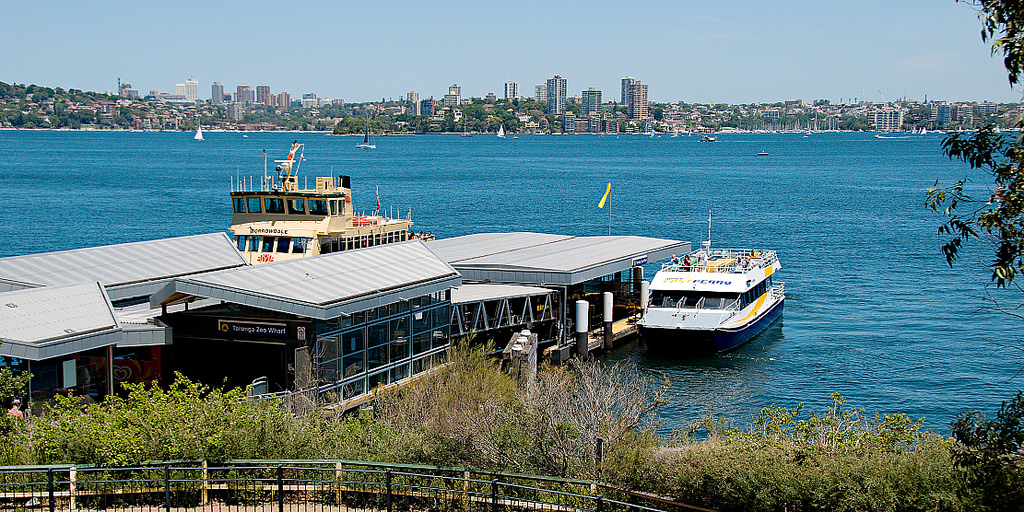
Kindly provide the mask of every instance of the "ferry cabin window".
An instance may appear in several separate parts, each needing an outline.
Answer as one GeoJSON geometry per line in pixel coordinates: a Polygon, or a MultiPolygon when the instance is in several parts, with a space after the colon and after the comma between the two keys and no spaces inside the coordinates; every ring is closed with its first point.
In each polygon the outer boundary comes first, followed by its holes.
{"type": "Polygon", "coordinates": [[[263,239],[261,247],[261,251],[265,253],[273,252],[274,247],[276,238],[274,237],[263,237],[263,239]]]}
{"type": "Polygon", "coordinates": [[[284,213],[284,203],[283,199],[270,197],[264,199],[265,209],[265,213],[278,213],[276,214],[284,213]]]}
{"type": "Polygon", "coordinates": [[[292,253],[305,253],[308,242],[312,239],[308,238],[303,238],[293,238],[293,244],[292,253]]]}
{"type": "Polygon", "coordinates": [[[291,238],[285,237],[279,237],[277,245],[276,252],[281,253],[285,253],[289,252],[289,245],[290,247],[291,238]]]}
{"type": "Polygon", "coordinates": [[[330,201],[330,215],[333,215],[332,216],[337,214],[337,201],[330,201]]]}
{"type": "Polygon", "coordinates": [[[248,209],[248,213],[261,213],[260,202],[260,197],[247,197],[248,209]]]}
{"type": "Polygon", "coordinates": [[[288,201],[288,213],[300,215],[305,214],[305,200],[298,200],[294,199],[288,201]]]}
{"type": "Polygon", "coordinates": [[[236,241],[237,247],[239,251],[245,251],[247,244],[247,236],[242,235],[240,236],[236,236],[236,241]]]}
{"type": "Polygon", "coordinates": [[[245,213],[245,198],[234,198],[233,203],[234,209],[234,213],[245,213]]]}
{"type": "Polygon", "coordinates": [[[312,215],[328,215],[327,202],[324,200],[309,200],[309,213],[312,215]]]}
{"type": "Polygon", "coordinates": [[[260,236],[249,236],[248,251],[253,252],[257,252],[260,246],[261,238],[260,236]]]}

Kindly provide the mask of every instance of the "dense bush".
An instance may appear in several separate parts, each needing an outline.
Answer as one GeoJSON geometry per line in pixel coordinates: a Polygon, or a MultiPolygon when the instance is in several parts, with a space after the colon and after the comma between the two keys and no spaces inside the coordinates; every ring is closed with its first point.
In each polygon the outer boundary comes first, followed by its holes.
{"type": "Polygon", "coordinates": [[[594,479],[724,511],[859,511],[1003,509],[1020,489],[1019,454],[1024,435],[1002,442],[999,436],[1020,431],[1024,399],[1020,395],[1001,412],[998,422],[986,422],[976,415],[964,415],[957,441],[926,432],[904,415],[867,415],[836,394],[828,411],[805,413],[802,408],[767,407],[744,428],[733,428],[710,418],[668,440],[656,437],[657,413],[666,384],[641,372],[633,365],[589,362],[542,368],[533,382],[520,384],[485,356],[489,348],[456,348],[449,363],[399,389],[378,390],[367,409],[356,415],[342,416],[323,410],[295,417],[279,403],[248,401],[241,390],[214,390],[180,377],[166,390],[139,385],[128,386],[124,397],[110,397],[100,404],[87,404],[74,397],[60,397],[44,416],[12,423],[3,440],[5,463],[60,463],[131,464],[150,460],[260,458],[368,460],[438,465],[594,479]],[[604,441],[604,457],[600,465],[594,456],[598,438],[604,441]]]}

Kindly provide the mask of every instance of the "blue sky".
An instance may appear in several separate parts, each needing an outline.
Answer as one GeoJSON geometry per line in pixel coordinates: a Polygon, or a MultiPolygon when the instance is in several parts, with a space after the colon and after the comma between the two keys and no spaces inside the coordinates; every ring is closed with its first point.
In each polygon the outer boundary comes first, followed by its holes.
{"type": "Polygon", "coordinates": [[[591,86],[603,91],[604,100],[619,100],[619,80],[628,74],[649,85],[649,99],[660,102],[745,103],[824,98],[837,102],[855,97],[875,101],[905,97],[919,99],[1021,101],[1021,93],[1010,89],[1001,61],[980,38],[980,22],[972,5],[951,0],[765,1],[539,1],[487,2],[473,1],[407,2],[182,0],[174,2],[6,2],[0,5],[5,21],[0,42],[0,81],[100,91],[115,90],[118,76],[145,94],[151,89],[174,93],[174,85],[191,76],[199,80],[201,97],[209,98],[211,82],[219,81],[232,93],[237,84],[270,84],[272,92],[306,93],[358,102],[400,97],[410,90],[439,99],[453,82],[462,86],[463,96],[502,95],[504,81],[519,81],[523,95],[533,95],[533,86],[556,74],[566,78],[571,96],[591,86]]]}

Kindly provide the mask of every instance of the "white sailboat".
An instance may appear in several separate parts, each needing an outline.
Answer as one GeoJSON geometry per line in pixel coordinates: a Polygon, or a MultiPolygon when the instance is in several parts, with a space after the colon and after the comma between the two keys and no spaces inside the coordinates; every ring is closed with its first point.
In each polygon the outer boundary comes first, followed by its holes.
{"type": "Polygon", "coordinates": [[[504,129],[503,124],[501,124],[498,131],[497,136],[499,138],[505,138],[505,133],[504,129]]]}
{"type": "Polygon", "coordinates": [[[371,143],[369,139],[369,114],[367,111],[366,120],[366,126],[365,131],[364,138],[362,142],[355,145],[356,149],[374,149],[376,148],[375,144],[371,143]]]}
{"type": "Polygon", "coordinates": [[[201,124],[198,125],[197,126],[197,130],[194,136],[194,140],[201,141],[205,140],[201,131],[201,124]]]}

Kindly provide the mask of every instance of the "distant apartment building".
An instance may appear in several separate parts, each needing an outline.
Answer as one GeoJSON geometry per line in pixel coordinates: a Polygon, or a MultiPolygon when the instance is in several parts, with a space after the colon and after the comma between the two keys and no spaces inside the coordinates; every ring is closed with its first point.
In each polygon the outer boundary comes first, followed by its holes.
{"type": "Polygon", "coordinates": [[[643,84],[637,79],[629,88],[629,101],[628,106],[629,118],[635,120],[644,119],[648,117],[648,84],[643,84]]]}
{"type": "Polygon", "coordinates": [[[535,90],[534,101],[547,101],[547,88],[546,84],[542,84],[538,85],[535,85],[535,90]]]}
{"type": "Polygon", "coordinates": [[[564,112],[563,119],[563,124],[562,128],[564,133],[571,133],[576,131],[577,127],[576,118],[574,113],[570,111],[564,112]]]}
{"type": "Polygon", "coordinates": [[[940,103],[934,104],[932,108],[933,112],[933,117],[940,128],[948,128],[951,123],[951,112],[950,105],[944,102],[940,103]]]}
{"type": "Polygon", "coordinates": [[[493,92],[489,92],[485,97],[486,101],[491,103],[495,102],[497,98],[495,93],[493,92]]]}
{"type": "Polygon", "coordinates": [[[605,130],[611,133],[615,133],[619,132],[619,120],[613,118],[605,120],[605,130]]]}
{"type": "Polygon", "coordinates": [[[184,83],[180,83],[175,85],[175,96],[180,96],[184,98],[187,98],[186,93],[186,86],[184,83]]]}
{"type": "Polygon", "coordinates": [[[881,132],[892,132],[902,130],[904,116],[904,112],[900,109],[888,108],[882,108],[869,113],[869,121],[875,126],[875,130],[881,132]]]}
{"type": "Polygon", "coordinates": [[[461,102],[461,87],[456,84],[452,84],[449,88],[448,94],[444,95],[442,102],[442,106],[458,106],[461,102]]]}
{"type": "Polygon", "coordinates": [[[282,92],[278,94],[277,93],[275,102],[277,107],[289,108],[291,105],[291,98],[288,92],[282,92]]]}
{"type": "Polygon", "coordinates": [[[271,90],[269,85],[261,84],[256,87],[256,103],[259,103],[265,105],[273,106],[274,104],[273,98],[271,94],[271,90]]]}
{"type": "Polygon", "coordinates": [[[125,83],[120,86],[119,92],[119,96],[123,98],[134,99],[139,98],[138,90],[132,88],[131,84],[125,83]]]}
{"type": "Polygon", "coordinates": [[[581,104],[583,113],[589,117],[600,112],[602,101],[602,92],[591,87],[588,90],[582,91],[581,104]]]}
{"type": "Polygon", "coordinates": [[[186,101],[193,103],[197,102],[199,98],[198,85],[198,81],[193,78],[188,78],[185,83],[185,91],[186,101]]]}
{"type": "Polygon", "coordinates": [[[433,116],[435,112],[436,101],[431,98],[420,101],[420,115],[429,116],[433,116]]]}
{"type": "Polygon", "coordinates": [[[245,109],[243,104],[238,102],[228,104],[227,111],[227,118],[233,121],[239,121],[243,119],[245,114],[245,109]]]}
{"type": "Polygon", "coordinates": [[[626,76],[621,79],[621,105],[627,106],[630,104],[631,92],[630,87],[635,83],[636,79],[630,76],[626,76]]]}
{"type": "Polygon", "coordinates": [[[588,131],[593,132],[599,132],[603,131],[602,120],[601,116],[597,114],[590,116],[588,120],[588,131]]]}
{"type": "Polygon", "coordinates": [[[767,120],[776,121],[780,118],[780,109],[769,109],[764,111],[763,118],[767,120]]]}
{"type": "Polygon", "coordinates": [[[419,95],[416,91],[409,91],[406,96],[406,101],[411,104],[411,114],[417,116],[421,115],[419,95]]]}
{"type": "Polygon", "coordinates": [[[255,103],[255,92],[251,87],[246,84],[241,84],[236,87],[235,103],[241,104],[243,106],[249,106],[255,103]]]}
{"type": "Polygon", "coordinates": [[[556,75],[552,78],[548,79],[546,83],[547,100],[547,113],[559,115],[565,113],[566,97],[566,79],[556,75]]]}
{"type": "Polygon", "coordinates": [[[223,84],[218,82],[214,82],[211,86],[211,104],[217,105],[218,104],[222,104],[224,101],[224,91],[223,84]]]}
{"type": "Polygon", "coordinates": [[[505,83],[504,90],[504,98],[509,100],[516,99],[520,97],[519,86],[518,82],[509,81],[505,83]]]}
{"type": "Polygon", "coordinates": [[[998,108],[996,104],[991,102],[983,102],[978,105],[978,109],[980,114],[985,115],[993,115],[998,112],[998,108]]]}

